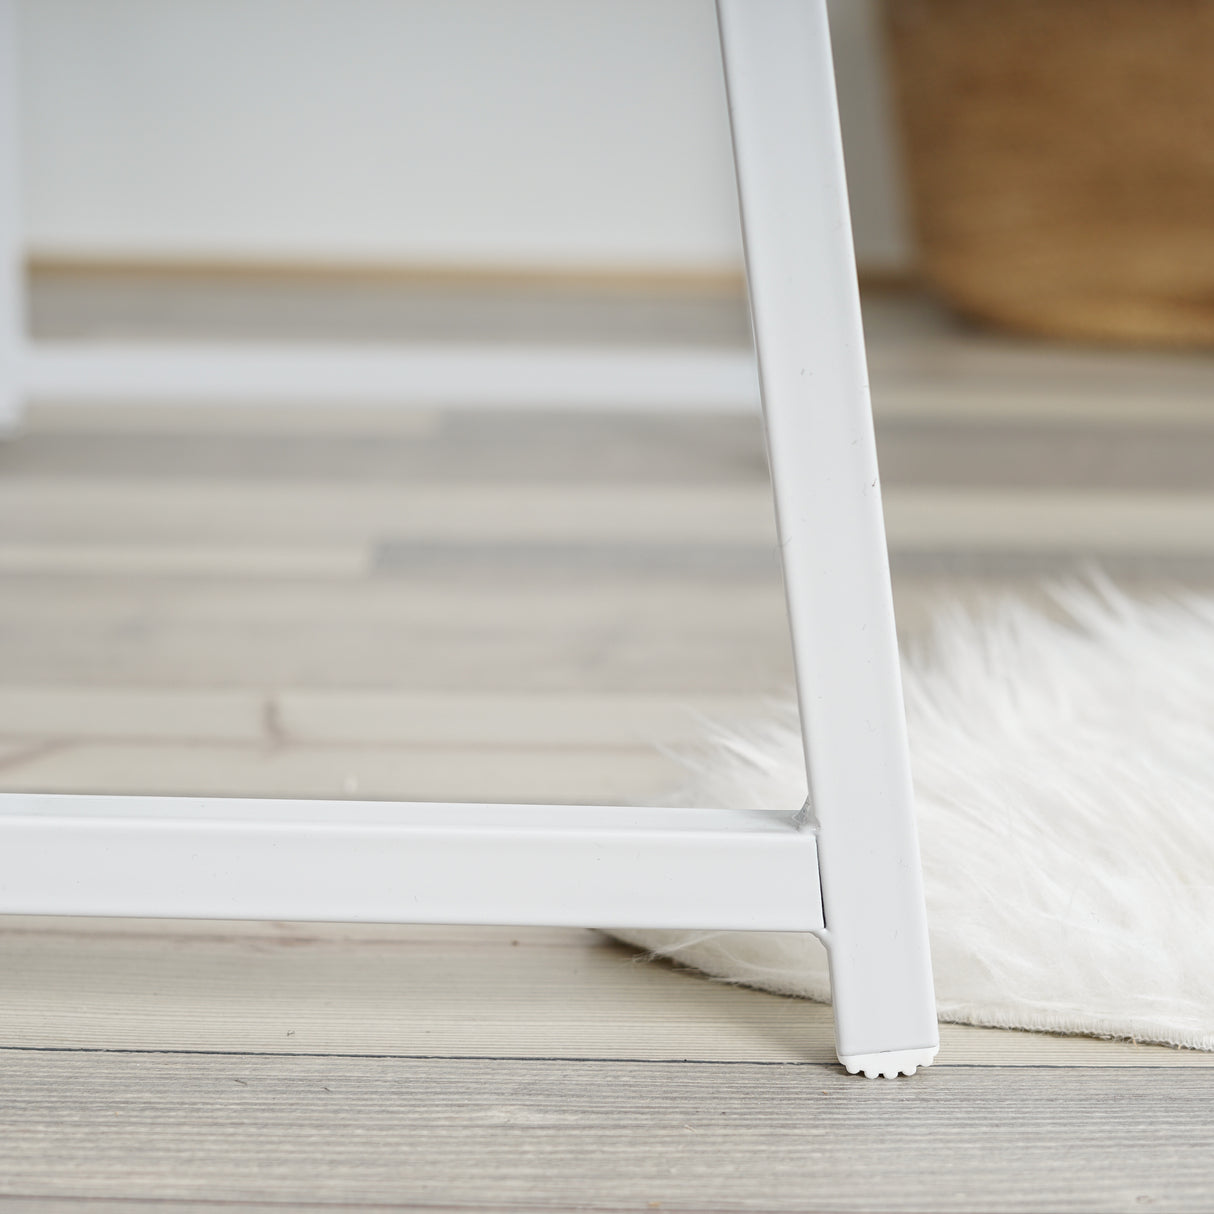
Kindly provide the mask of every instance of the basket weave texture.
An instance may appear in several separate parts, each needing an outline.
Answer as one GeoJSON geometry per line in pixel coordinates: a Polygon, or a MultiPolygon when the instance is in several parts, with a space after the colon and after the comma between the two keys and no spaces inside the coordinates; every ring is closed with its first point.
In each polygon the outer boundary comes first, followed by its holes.
{"type": "Polygon", "coordinates": [[[1057,337],[1165,344],[1214,345],[1214,0],[885,0],[913,212],[926,276],[955,307],[977,318],[1014,329],[1057,337]]]}

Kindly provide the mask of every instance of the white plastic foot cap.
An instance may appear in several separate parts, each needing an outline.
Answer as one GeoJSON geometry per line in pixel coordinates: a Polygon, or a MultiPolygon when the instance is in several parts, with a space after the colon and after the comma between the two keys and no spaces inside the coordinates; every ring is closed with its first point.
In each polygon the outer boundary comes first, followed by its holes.
{"type": "Polygon", "coordinates": [[[847,1056],[839,1055],[839,1060],[850,1074],[862,1073],[869,1078],[883,1077],[892,1079],[900,1074],[909,1076],[914,1074],[919,1067],[930,1067],[938,1051],[938,1045],[926,1048],[847,1056]]]}

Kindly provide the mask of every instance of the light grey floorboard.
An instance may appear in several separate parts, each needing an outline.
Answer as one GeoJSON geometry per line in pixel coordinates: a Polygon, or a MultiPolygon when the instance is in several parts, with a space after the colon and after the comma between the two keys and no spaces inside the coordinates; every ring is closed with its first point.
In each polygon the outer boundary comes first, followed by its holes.
{"type": "MultiPolygon", "coordinates": [[[[169,476],[187,483],[201,480],[235,482],[255,476],[263,482],[352,481],[371,486],[407,483],[610,484],[735,487],[764,480],[766,468],[758,417],[666,417],[633,419],[629,427],[595,415],[529,414],[463,413],[440,417],[432,432],[402,433],[370,424],[363,434],[292,432],[287,425],[234,436],[198,423],[192,433],[177,425],[115,433],[99,411],[88,425],[33,429],[19,446],[0,447],[0,473],[16,481],[47,478],[104,477],[124,482],[169,476]]],[[[1202,423],[1044,423],[1034,416],[978,420],[890,418],[877,424],[883,482],[887,486],[933,485],[1059,489],[1209,490],[1214,426],[1202,423]]]]}
{"type": "Polygon", "coordinates": [[[815,1064],[700,1064],[424,1059],[69,1054],[7,1053],[0,1123],[0,1175],[7,1195],[354,1203],[482,1208],[891,1211],[1207,1209],[1214,1133],[1209,1072],[1136,1070],[1109,1072],[966,1069],[930,1070],[907,1082],[873,1083],[815,1064]]]}
{"type": "MultiPolygon", "coordinates": [[[[648,963],[635,951],[590,930],[0,917],[0,972],[20,977],[0,987],[1,1046],[70,1050],[537,1058],[834,1063],[832,1020],[827,1006],[715,982],[669,963],[648,963]]],[[[945,1024],[938,1066],[1214,1067],[1214,1053],[945,1024]]]]}

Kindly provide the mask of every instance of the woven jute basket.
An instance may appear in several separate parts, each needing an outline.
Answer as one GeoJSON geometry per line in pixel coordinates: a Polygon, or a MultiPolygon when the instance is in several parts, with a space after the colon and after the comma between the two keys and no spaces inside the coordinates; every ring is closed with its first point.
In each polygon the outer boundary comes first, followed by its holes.
{"type": "Polygon", "coordinates": [[[885,0],[908,178],[925,275],[963,313],[1011,328],[1055,337],[1214,346],[1214,0],[885,0]]]}

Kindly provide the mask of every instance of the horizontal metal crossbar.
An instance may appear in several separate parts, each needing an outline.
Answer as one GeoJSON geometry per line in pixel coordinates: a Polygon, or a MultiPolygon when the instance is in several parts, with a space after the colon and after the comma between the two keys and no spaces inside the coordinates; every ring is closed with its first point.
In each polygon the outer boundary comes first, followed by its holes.
{"type": "Polygon", "coordinates": [[[815,931],[823,928],[815,833],[789,812],[706,809],[0,794],[0,913],[531,925],[815,931]]]}

